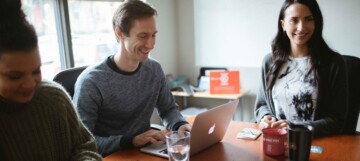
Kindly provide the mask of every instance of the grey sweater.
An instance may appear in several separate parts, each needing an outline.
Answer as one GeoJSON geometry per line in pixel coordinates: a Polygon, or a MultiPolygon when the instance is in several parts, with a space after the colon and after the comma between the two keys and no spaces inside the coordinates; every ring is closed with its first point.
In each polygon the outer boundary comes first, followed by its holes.
{"type": "MultiPolygon", "coordinates": [[[[317,105],[315,110],[314,121],[304,122],[304,124],[311,125],[314,127],[314,136],[323,136],[341,133],[344,127],[346,116],[348,109],[348,84],[346,68],[345,63],[343,59],[340,54],[334,53],[328,54],[327,60],[323,60],[323,61],[318,72],[320,78],[320,82],[318,82],[318,96],[317,105]]],[[[266,115],[270,115],[275,117],[275,111],[274,104],[272,98],[272,92],[266,90],[268,83],[266,80],[266,75],[270,68],[271,63],[272,59],[272,54],[267,54],[264,59],[261,70],[261,84],[257,96],[255,104],[255,116],[258,123],[266,115]]]]}
{"type": "Polygon", "coordinates": [[[77,117],[70,98],[59,84],[43,81],[36,91],[33,98],[29,103],[21,105],[13,103],[0,99],[0,160],[17,161],[90,161],[101,160],[101,156],[96,151],[95,140],[77,117]]]}
{"type": "Polygon", "coordinates": [[[118,150],[125,147],[125,141],[132,143],[133,137],[150,129],[150,119],[154,109],[156,107],[165,126],[169,129],[174,129],[175,124],[182,123],[186,123],[179,111],[174,99],[168,87],[161,67],[159,63],[152,59],[142,63],[136,71],[129,73],[123,72],[118,69],[113,61],[113,57],[111,55],[109,58],[97,65],[87,68],[79,77],[75,86],[75,92],[73,100],[80,117],[83,122],[95,136],[98,149],[101,155],[105,156],[118,150]]]}

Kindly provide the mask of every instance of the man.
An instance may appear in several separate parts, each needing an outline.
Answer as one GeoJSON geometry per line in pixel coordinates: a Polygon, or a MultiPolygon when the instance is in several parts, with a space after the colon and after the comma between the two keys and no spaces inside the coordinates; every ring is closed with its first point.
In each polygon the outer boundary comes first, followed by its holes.
{"type": "Polygon", "coordinates": [[[149,57],[149,52],[154,48],[157,31],[155,22],[156,10],[144,2],[137,0],[130,0],[124,2],[116,11],[113,18],[113,29],[120,46],[119,52],[97,65],[87,68],[79,77],[75,86],[74,102],[80,117],[84,123],[95,136],[98,150],[104,156],[110,154],[120,149],[123,149],[143,146],[148,143],[154,143],[165,140],[164,134],[160,131],[150,129],[150,118],[155,107],[158,109],[159,114],[167,129],[183,131],[190,131],[191,127],[184,119],[180,113],[173,97],[167,86],[164,74],[159,63],[149,57]]]}

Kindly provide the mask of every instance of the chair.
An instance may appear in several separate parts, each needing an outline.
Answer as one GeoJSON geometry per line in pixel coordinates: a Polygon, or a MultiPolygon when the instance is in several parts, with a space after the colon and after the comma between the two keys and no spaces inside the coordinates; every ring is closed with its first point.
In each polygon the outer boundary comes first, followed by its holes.
{"type": "Polygon", "coordinates": [[[87,66],[82,66],[84,67],[77,67],[64,70],[58,73],[52,80],[59,83],[64,87],[71,97],[73,97],[74,93],[74,89],[75,83],[78,77],[83,70],[86,69],[87,66]]]}
{"type": "Polygon", "coordinates": [[[352,134],[359,133],[356,130],[359,114],[360,108],[360,58],[354,56],[344,55],[343,56],[343,57],[346,63],[348,73],[349,93],[349,105],[346,123],[345,126],[344,133],[348,134],[352,134]]]}

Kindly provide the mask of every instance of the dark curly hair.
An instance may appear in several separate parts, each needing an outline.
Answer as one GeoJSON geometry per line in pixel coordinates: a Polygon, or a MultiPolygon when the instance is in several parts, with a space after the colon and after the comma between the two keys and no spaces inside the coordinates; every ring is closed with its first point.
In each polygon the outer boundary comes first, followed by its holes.
{"type": "Polygon", "coordinates": [[[21,0],[1,0],[0,3],[0,56],[5,52],[25,51],[29,51],[37,47],[38,43],[37,36],[34,27],[25,19],[25,15],[21,8],[21,0]]]}

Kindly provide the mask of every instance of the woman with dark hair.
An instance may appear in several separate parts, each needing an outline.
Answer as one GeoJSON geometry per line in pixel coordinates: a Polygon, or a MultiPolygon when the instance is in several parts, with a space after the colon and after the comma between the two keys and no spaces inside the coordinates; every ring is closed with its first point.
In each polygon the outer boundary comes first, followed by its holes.
{"type": "Polygon", "coordinates": [[[60,85],[53,82],[46,81],[42,81],[40,68],[41,64],[36,33],[32,25],[25,19],[25,15],[21,9],[21,0],[1,0],[0,3],[0,156],[0,160],[18,161],[25,160],[59,161],[72,160],[101,160],[101,156],[96,151],[95,140],[78,118],[71,101],[70,97],[60,85]]]}
{"type": "Polygon", "coordinates": [[[346,67],[342,56],[329,48],[322,36],[323,24],[323,18],[319,6],[315,0],[285,0],[281,9],[278,22],[278,31],[276,36],[272,42],[272,53],[265,56],[262,66],[261,85],[256,101],[255,108],[255,116],[261,128],[287,128],[289,122],[305,124],[313,126],[315,136],[321,136],[341,133],[343,129],[348,105],[348,91],[346,67]]]}

